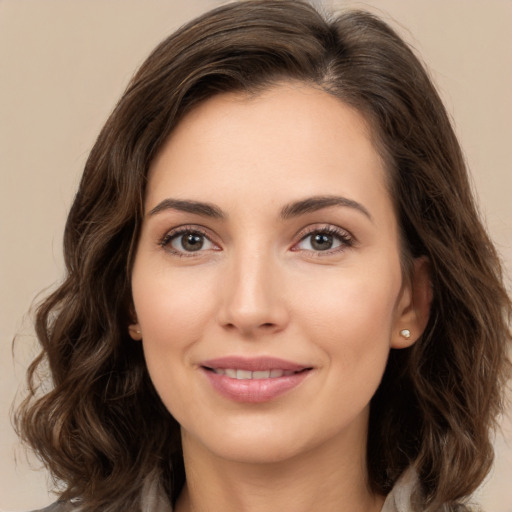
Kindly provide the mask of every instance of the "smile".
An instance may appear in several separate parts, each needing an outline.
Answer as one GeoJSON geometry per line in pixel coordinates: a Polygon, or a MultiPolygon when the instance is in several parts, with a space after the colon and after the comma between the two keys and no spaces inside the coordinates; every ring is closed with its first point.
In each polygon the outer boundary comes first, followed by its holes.
{"type": "Polygon", "coordinates": [[[268,402],[297,388],[307,377],[313,373],[313,367],[277,358],[267,357],[248,358],[235,356],[230,356],[202,362],[199,367],[212,389],[223,397],[235,402],[254,403],[268,402]]]}
{"type": "Polygon", "coordinates": [[[210,370],[219,375],[225,375],[230,378],[239,380],[260,379],[279,378],[285,376],[289,376],[299,372],[289,370],[275,369],[259,371],[252,371],[240,369],[232,369],[212,368],[210,370]]]}

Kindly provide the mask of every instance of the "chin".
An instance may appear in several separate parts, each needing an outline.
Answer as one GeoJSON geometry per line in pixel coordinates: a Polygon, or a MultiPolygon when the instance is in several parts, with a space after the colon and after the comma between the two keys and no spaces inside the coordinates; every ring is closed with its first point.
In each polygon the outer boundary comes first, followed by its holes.
{"type": "Polygon", "coordinates": [[[285,462],[305,454],[329,441],[332,436],[332,432],[326,431],[322,437],[318,431],[312,432],[307,429],[301,428],[297,429],[297,424],[276,424],[272,422],[258,422],[253,419],[250,425],[246,422],[236,425],[221,425],[208,431],[207,436],[203,436],[204,432],[194,434],[183,431],[184,438],[188,443],[201,445],[203,449],[218,458],[244,464],[272,464],[285,462]]]}
{"type": "Polygon", "coordinates": [[[244,441],[236,441],[225,446],[219,446],[213,451],[219,457],[223,459],[242,464],[252,464],[257,465],[281,463],[292,459],[303,453],[304,447],[280,443],[273,439],[269,441],[258,439],[244,441]]]}

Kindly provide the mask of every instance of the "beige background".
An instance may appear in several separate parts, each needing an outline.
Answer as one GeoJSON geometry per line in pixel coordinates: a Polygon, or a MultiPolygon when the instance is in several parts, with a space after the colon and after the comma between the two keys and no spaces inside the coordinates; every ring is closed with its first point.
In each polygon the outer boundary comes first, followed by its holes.
{"type": "MultiPolygon", "coordinates": [[[[25,510],[45,505],[53,499],[46,491],[47,475],[42,471],[31,471],[11,429],[8,418],[11,401],[22,384],[27,363],[34,353],[35,342],[26,313],[37,292],[58,280],[62,271],[61,242],[64,221],[86,157],[96,135],[133,72],[154,45],[179,25],[220,2],[212,0],[0,0],[0,365],[0,509],[25,510]],[[16,332],[19,336],[19,342],[12,358],[11,341],[16,332]]],[[[469,162],[487,224],[510,271],[512,267],[512,132],[512,0],[376,0],[364,3],[325,0],[325,5],[355,5],[377,11],[393,23],[418,51],[428,65],[452,116],[469,162]]],[[[489,512],[512,512],[512,423],[508,420],[503,422],[504,433],[496,439],[497,460],[494,472],[478,495],[489,512]]]]}

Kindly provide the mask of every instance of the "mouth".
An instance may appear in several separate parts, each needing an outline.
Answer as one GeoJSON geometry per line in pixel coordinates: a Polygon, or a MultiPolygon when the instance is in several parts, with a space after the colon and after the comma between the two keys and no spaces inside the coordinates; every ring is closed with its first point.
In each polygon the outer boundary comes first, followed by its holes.
{"type": "Polygon", "coordinates": [[[224,375],[232,379],[243,380],[250,380],[273,379],[294,375],[311,370],[313,368],[306,368],[296,371],[280,369],[276,368],[257,371],[253,371],[241,369],[229,368],[212,368],[205,366],[202,367],[207,371],[213,372],[218,375],[224,375]]]}
{"type": "Polygon", "coordinates": [[[270,357],[246,358],[233,356],[201,362],[200,368],[214,390],[224,397],[236,402],[257,403],[270,401],[298,387],[313,371],[315,367],[270,357]]]}

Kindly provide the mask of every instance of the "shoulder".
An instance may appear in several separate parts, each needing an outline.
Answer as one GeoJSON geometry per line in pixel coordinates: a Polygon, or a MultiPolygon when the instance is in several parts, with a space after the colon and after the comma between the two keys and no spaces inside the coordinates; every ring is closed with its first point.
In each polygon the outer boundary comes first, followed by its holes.
{"type": "Polygon", "coordinates": [[[391,492],[387,497],[381,512],[420,512],[422,509],[421,505],[422,499],[418,477],[416,471],[411,467],[402,475],[395,485],[391,492]]]}
{"type": "MultiPolygon", "coordinates": [[[[141,506],[136,508],[142,512],[173,512],[172,507],[162,488],[158,478],[153,478],[154,475],[149,475],[144,483],[141,498],[141,506]]],[[[52,504],[44,508],[30,511],[31,512],[83,512],[84,504],[81,498],[73,498],[70,500],[59,500],[52,504]]]]}
{"type": "Polygon", "coordinates": [[[78,507],[73,503],[69,501],[58,501],[42,509],[34,510],[29,512],[78,512],[78,507]]]}
{"type": "MultiPolygon", "coordinates": [[[[418,476],[414,468],[410,467],[399,479],[386,499],[381,512],[422,512],[426,509],[424,503],[424,498],[418,476]]],[[[482,512],[482,510],[477,504],[469,502],[469,504],[442,505],[440,508],[436,509],[437,512],[471,512],[482,512]]]]}

